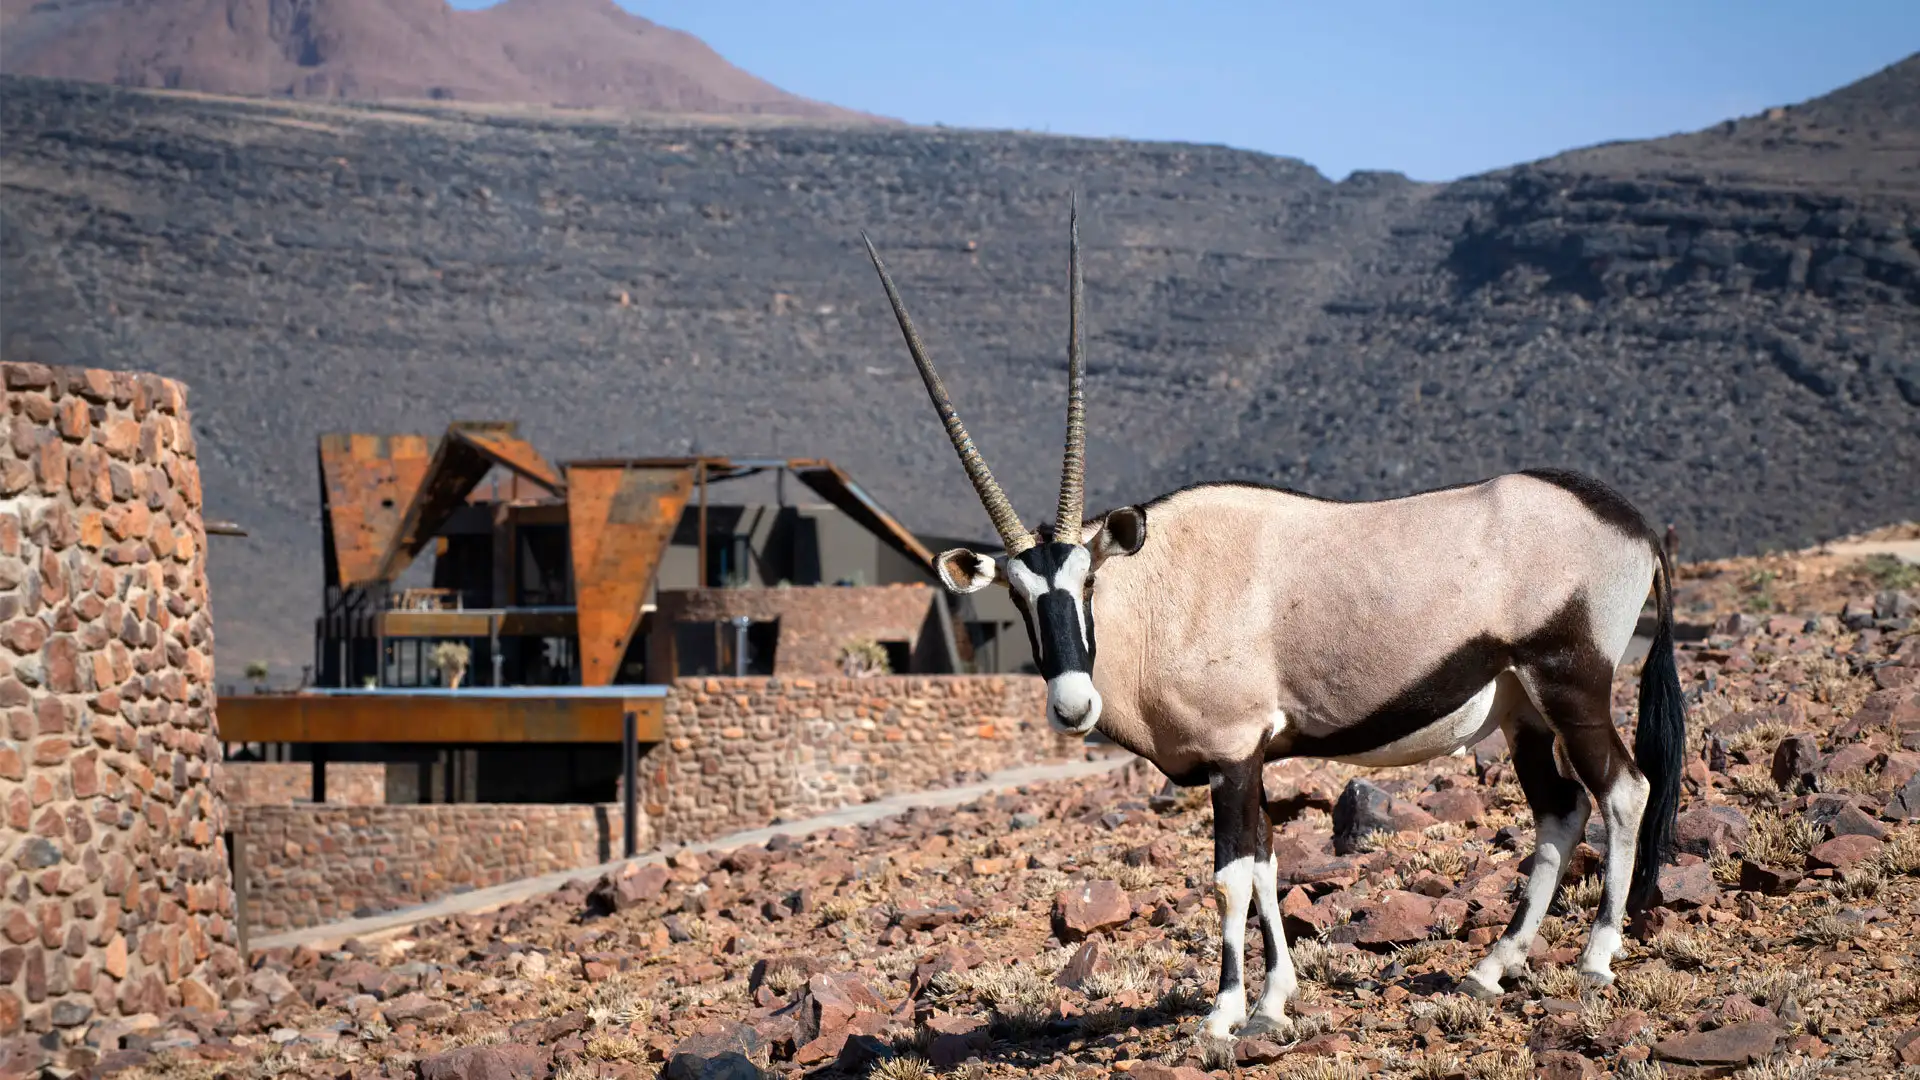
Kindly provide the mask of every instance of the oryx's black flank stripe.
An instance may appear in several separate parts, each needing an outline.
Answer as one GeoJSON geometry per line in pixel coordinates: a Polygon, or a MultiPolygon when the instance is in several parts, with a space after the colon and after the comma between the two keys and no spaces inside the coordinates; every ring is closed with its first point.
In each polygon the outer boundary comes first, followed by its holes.
{"type": "Polygon", "coordinates": [[[1367,717],[1342,729],[1314,737],[1289,728],[1267,744],[1266,760],[1295,756],[1338,757],[1365,753],[1396,743],[1458,709],[1508,668],[1527,667],[1550,671],[1555,679],[1572,677],[1587,686],[1610,687],[1613,665],[1592,640],[1588,604],[1583,596],[1577,596],[1561,607],[1540,629],[1513,643],[1482,634],[1459,646],[1437,666],[1367,717]]]}

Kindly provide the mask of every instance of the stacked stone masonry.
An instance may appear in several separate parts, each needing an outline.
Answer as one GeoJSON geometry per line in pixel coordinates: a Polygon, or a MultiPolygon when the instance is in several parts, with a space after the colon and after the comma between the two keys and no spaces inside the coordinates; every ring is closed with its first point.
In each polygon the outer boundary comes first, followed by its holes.
{"type": "MultiPolygon", "coordinates": [[[[278,805],[311,802],[313,767],[309,762],[227,762],[223,768],[223,788],[227,807],[278,805]]],[[[327,804],[360,806],[385,804],[386,800],[386,765],[381,763],[336,763],[327,766],[325,800],[327,804]]]]}
{"type": "MultiPolygon", "coordinates": [[[[858,679],[684,679],[673,685],[665,706],[665,739],[642,758],[638,847],[694,842],[915,790],[941,788],[996,770],[1082,756],[1084,743],[1054,734],[1044,722],[1045,683],[1033,676],[937,676],[858,679]]],[[[353,807],[304,803],[235,809],[248,872],[250,932],[258,935],[429,902],[451,893],[605,861],[624,850],[620,805],[393,805],[353,807]]]]}
{"type": "Polygon", "coordinates": [[[181,1006],[212,1010],[237,989],[238,963],[220,784],[221,752],[214,721],[213,650],[200,486],[184,386],[150,375],[0,363],[6,401],[0,415],[0,808],[5,824],[0,862],[0,1040],[72,1037],[97,1017],[162,1012],[181,1006]]]}
{"type": "Polygon", "coordinates": [[[1044,720],[1045,684],[1038,676],[899,676],[862,679],[816,678],[685,679],[676,682],[666,703],[664,741],[641,765],[641,797],[656,834],[662,841],[691,842],[784,818],[796,818],[908,791],[951,786],[957,779],[1013,767],[1067,759],[1085,752],[1082,741],[1055,734],[1044,720]]]}
{"type": "Polygon", "coordinates": [[[234,811],[249,876],[248,918],[250,935],[302,928],[416,905],[456,893],[556,871],[594,865],[622,854],[624,833],[618,805],[538,805],[458,804],[347,806],[307,804],[247,807],[234,811]]]}

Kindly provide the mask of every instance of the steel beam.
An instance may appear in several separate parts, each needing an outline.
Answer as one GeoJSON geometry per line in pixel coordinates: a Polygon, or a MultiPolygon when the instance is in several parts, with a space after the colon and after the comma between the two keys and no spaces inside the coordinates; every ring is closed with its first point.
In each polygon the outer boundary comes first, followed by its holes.
{"type": "Polygon", "coordinates": [[[440,694],[334,694],[222,695],[216,708],[220,738],[227,742],[488,744],[493,743],[622,743],[625,716],[635,716],[638,740],[660,742],[664,728],[664,698],[656,696],[542,697],[531,695],[491,696],[467,690],[440,694]]]}

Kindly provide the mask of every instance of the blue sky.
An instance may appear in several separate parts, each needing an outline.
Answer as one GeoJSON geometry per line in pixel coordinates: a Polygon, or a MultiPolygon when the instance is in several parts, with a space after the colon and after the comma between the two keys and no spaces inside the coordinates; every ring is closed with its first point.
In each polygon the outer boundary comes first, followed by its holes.
{"type": "Polygon", "coordinates": [[[925,0],[622,0],[623,6],[656,22],[696,34],[737,65],[794,93],[914,122],[1217,143],[1302,158],[1336,179],[1357,168],[1390,168],[1423,180],[1449,179],[1606,140],[1658,136],[1817,96],[1920,49],[1920,0],[1606,0],[1600,3],[1565,0],[1382,0],[1148,3],[1135,0],[932,3],[925,0]]]}

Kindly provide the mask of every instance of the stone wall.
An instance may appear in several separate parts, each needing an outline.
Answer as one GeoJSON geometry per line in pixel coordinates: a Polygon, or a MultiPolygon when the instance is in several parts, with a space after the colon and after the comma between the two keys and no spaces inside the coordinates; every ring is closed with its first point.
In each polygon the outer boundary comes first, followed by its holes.
{"type": "MultiPolygon", "coordinates": [[[[1082,742],[1052,734],[1044,722],[1045,683],[1033,676],[918,676],[865,679],[698,679],[674,683],[665,706],[666,735],[640,762],[639,847],[697,841],[910,791],[946,787],[994,770],[1082,756],[1082,742]]],[[[457,891],[605,861],[623,851],[620,804],[603,805],[254,805],[235,811],[249,873],[249,927],[257,935],[423,903],[457,891]]]]}
{"type": "Polygon", "coordinates": [[[249,871],[248,930],[253,936],[387,911],[474,889],[559,870],[591,866],[622,854],[624,833],[620,806],[465,804],[341,807],[330,803],[247,807],[236,810],[236,828],[249,871]]]}
{"type": "Polygon", "coordinates": [[[1075,757],[1085,752],[1083,741],[1054,734],[1044,720],[1045,684],[1038,676],[904,676],[873,678],[693,679],[676,681],[665,707],[665,741],[641,762],[642,800],[657,835],[662,841],[691,842],[784,818],[800,817],[893,794],[952,785],[956,777],[1075,757]]]}
{"type": "MultiPolygon", "coordinates": [[[[228,807],[278,805],[311,801],[313,774],[310,762],[227,762],[223,767],[223,787],[228,807]]],[[[352,763],[334,762],[328,764],[326,774],[326,803],[330,805],[380,805],[386,802],[386,765],[382,763],[352,763]]]]}
{"type": "Polygon", "coordinates": [[[654,624],[657,629],[648,636],[648,668],[655,681],[668,681],[680,670],[674,656],[676,623],[723,621],[742,614],[758,622],[778,621],[779,629],[773,673],[774,677],[831,676],[840,674],[839,649],[851,640],[904,641],[911,650],[919,645],[933,601],[932,588],[919,585],[823,586],[662,591],[658,596],[654,624]]]}
{"type": "Polygon", "coordinates": [[[184,387],[156,376],[0,363],[6,398],[0,420],[0,738],[0,810],[5,822],[0,888],[0,1040],[82,1027],[101,1015],[159,1013],[180,1005],[212,1010],[232,991],[240,973],[225,845],[226,810],[220,796],[221,752],[214,720],[213,635],[208,599],[200,485],[184,387]]]}

